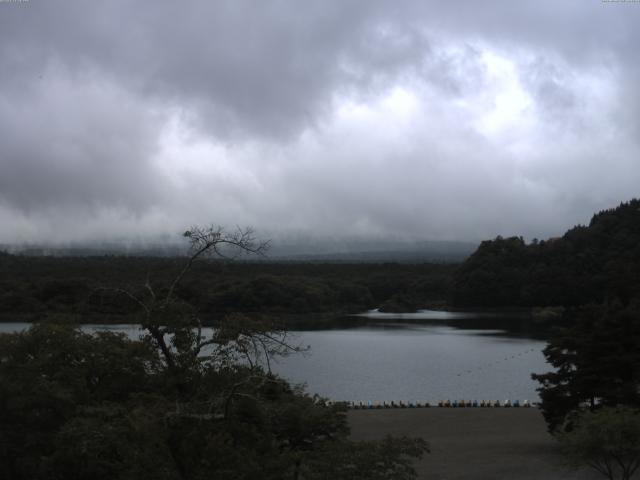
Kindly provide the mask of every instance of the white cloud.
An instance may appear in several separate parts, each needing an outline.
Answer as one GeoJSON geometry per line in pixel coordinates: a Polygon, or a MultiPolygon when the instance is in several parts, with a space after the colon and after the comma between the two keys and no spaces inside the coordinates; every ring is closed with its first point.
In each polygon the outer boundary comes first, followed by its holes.
{"type": "Polygon", "coordinates": [[[189,9],[167,1],[152,10],[124,0],[90,7],[84,2],[70,2],[63,7],[35,2],[30,10],[1,6],[0,35],[0,218],[5,226],[0,241],[124,238],[172,234],[193,223],[250,224],[269,231],[443,239],[473,239],[512,234],[545,237],[588,219],[593,211],[635,196],[640,179],[639,147],[640,103],[636,87],[640,72],[635,50],[622,47],[636,41],[633,11],[575,2],[535,2],[515,8],[513,2],[493,2],[492,8],[465,1],[455,6],[433,2],[323,2],[304,12],[296,3],[223,2],[215,6],[195,0],[189,9]]]}

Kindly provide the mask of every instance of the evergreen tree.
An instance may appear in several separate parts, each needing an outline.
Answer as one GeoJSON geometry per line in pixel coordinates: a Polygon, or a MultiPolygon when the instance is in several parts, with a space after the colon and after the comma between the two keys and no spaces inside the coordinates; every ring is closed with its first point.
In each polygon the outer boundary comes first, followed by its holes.
{"type": "Polygon", "coordinates": [[[554,431],[563,425],[572,413],[582,409],[594,410],[603,406],[614,406],[619,405],[640,406],[640,310],[635,306],[623,306],[618,302],[605,306],[593,306],[581,308],[573,313],[573,324],[570,328],[560,331],[544,350],[547,360],[557,371],[531,376],[542,384],[538,390],[542,401],[542,410],[550,430],[554,431]]]}

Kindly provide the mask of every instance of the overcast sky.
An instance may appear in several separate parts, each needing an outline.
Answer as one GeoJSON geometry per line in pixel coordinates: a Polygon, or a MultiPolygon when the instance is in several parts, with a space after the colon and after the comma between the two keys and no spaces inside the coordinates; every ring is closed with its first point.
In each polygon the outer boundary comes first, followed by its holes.
{"type": "Polygon", "coordinates": [[[0,243],[143,239],[174,235],[192,224],[252,225],[267,236],[305,235],[448,240],[475,240],[515,234],[541,238],[558,235],[575,224],[588,222],[593,212],[640,195],[640,3],[591,0],[481,1],[267,0],[140,1],[0,0],[0,243]]]}

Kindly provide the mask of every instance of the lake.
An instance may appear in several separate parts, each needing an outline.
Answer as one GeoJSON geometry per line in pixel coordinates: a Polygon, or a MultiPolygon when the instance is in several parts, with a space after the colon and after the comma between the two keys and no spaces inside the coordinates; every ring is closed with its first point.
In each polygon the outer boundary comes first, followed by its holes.
{"type": "MultiPolygon", "coordinates": [[[[469,328],[471,314],[423,311],[417,314],[384,314],[373,312],[361,315],[363,324],[359,327],[299,332],[291,332],[294,344],[311,347],[307,353],[278,359],[272,366],[276,372],[295,383],[306,383],[308,391],[336,400],[367,401],[428,401],[432,403],[445,399],[538,400],[536,391],[537,383],[530,379],[531,372],[542,373],[551,369],[541,352],[546,343],[540,340],[523,336],[510,336],[503,330],[483,327],[484,323],[478,318],[478,329],[469,328]],[[451,322],[461,318],[466,319],[464,328],[458,328],[451,322]]],[[[122,331],[136,339],[140,329],[135,325],[84,325],[85,331],[108,330],[122,331]]],[[[17,331],[28,327],[27,323],[2,323],[0,332],[17,331]]]]}

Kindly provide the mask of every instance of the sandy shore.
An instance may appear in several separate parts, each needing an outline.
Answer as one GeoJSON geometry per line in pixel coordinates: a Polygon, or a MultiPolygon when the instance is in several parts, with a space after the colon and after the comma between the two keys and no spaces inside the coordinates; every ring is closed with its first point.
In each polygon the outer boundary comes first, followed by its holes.
{"type": "Polygon", "coordinates": [[[473,408],[458,409],[446,408],[424,409],[353,410],[348,413],[353,439],[368,440],[379,438],[387,434],[422,437],[430,443],[431,452],[415,465],[421,479],[449,480],[466,479],[514,479],[535,480],[575,479],[587,480],[604,478],[588,469],[577,472],[566,468],[555,441],[546,431],[546,425],[540,412],[534,408],[501,408],[497,409],[473,408]]]}

